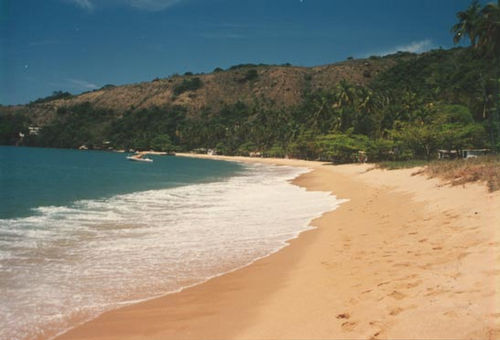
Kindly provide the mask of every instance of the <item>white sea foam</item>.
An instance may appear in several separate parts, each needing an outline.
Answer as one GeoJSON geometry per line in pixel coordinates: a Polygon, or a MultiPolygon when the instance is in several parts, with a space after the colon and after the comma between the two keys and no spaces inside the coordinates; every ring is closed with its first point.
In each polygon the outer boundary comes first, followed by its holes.
{"type": "Polygon", "coordinates": [[[35,216],[20,219],[0,220],[0,339],[23,339],[41,336],[48,338],[76,323],[85,321],[105,311],[124,304],[172,292],[240,267],[280,249],[292,238],[308,228],[308,223],[326,211],[334,209],[340,202],[326,192],[308,192],[302,188],[292,185],[287,181],[308,170],[287,167],[248,165],[243,174],[223,181],[116,196],[109,199],[79,201],[68,207],[40,207],[35,216]]]}

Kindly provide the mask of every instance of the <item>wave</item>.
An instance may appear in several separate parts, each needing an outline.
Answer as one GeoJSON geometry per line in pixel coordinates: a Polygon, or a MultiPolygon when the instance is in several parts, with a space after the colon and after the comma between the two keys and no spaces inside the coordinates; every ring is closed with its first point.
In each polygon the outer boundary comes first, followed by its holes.
{"type": "Polygon", "coordinates": [[[0,307],[0,338],[11,339],[50,337],[75,324],[92,318],[105,311],[127,303],[138,301],[172,292],[235,269],[281,249],[287,242],[308,228],[309,221],[342,203],[326,192],[309,192],[304,189],[290,184],[289,180],[309,170],[303,169],[263,165],[247,165],[241,174],[221,181],[160,190],[153,190],[117,196],[107,199],[78,201],[68,206],[38,207],[34,216],[24,218],[0,220],[0,286],[3,292],[0,307]]]}

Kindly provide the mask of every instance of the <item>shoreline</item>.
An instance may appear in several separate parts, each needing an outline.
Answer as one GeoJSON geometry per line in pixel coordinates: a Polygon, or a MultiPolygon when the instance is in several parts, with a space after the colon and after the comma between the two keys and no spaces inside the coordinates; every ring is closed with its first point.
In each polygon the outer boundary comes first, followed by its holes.
{"type": "Polygon", "coordinates": [[[307,161],[179,154],[183,156],[306,167],[313,169],[293,180],[294,184],[316,191],[327,191],[350,201],[312,221],[313,230],[306,230],[280,250],[249,265],[172,294],[107,312],[95,319],[71,330],[55,339],[184,339],[357,338],[434,337],[465,338],[469,337],[494,338],[499,336],[500,304],[498,298],[499,268],[496,256],[500,244],[497,231],[499,217],[493,208],[500,202],[498,194],[490,194],[480,185],[475,184],[464,187],[439,187],[439,181],[411,175],[410,170],[394,170],[389,174],[383,170],[368,171],[367,165],[332,166],[307,161]]]}

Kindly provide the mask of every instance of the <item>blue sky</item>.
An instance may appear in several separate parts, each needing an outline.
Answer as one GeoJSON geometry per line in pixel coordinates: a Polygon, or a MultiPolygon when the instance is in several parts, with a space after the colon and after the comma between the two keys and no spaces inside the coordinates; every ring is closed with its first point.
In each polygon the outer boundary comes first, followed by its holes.
{"type": "Polygon", "coordinates": [[[209,72],[218,67],[226,68],[232,65],[243,63],[291,64],[305,66],[320,65],[344,60],[349,56],[362,57],[392,53],[401,50],[420,52],[438,47],[448,48],[453,46],[450,28],[455,22],[455,13],[466,8],[471,0],[40,0],[0,0],[0,104],[20,104],[49,95],[54,91],[61,90],[76,93],[95,89],[107,84],[123,84],[150,80],[175,73],[194,72],[209,72]]]}

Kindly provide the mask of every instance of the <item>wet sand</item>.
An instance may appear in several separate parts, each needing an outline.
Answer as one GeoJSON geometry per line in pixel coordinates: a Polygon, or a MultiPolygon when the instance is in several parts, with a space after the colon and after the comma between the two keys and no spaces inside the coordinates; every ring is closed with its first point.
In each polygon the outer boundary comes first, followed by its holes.
{"type": "Polygon", "coordinates": [[[489,193],[483,184],[450,187],[434,179],[430,180],[420,175],[412,176],[415,170],[372,170],[370,165],[333,166],[307,161],[239,158],[236,160],[311,167],[312,171],[297,178],[294,183],[310,190],[330,191],[338,197],[350,199],[336,210],[325,214],[311,223],[319,228],[303,233],[286,248],[249,266],[177,293],[105,313],[96,319],[72,330],[56,339],[282,339],[411,338],[496,339],[500,338],[500,209],[500,193],[489,193]]]}

